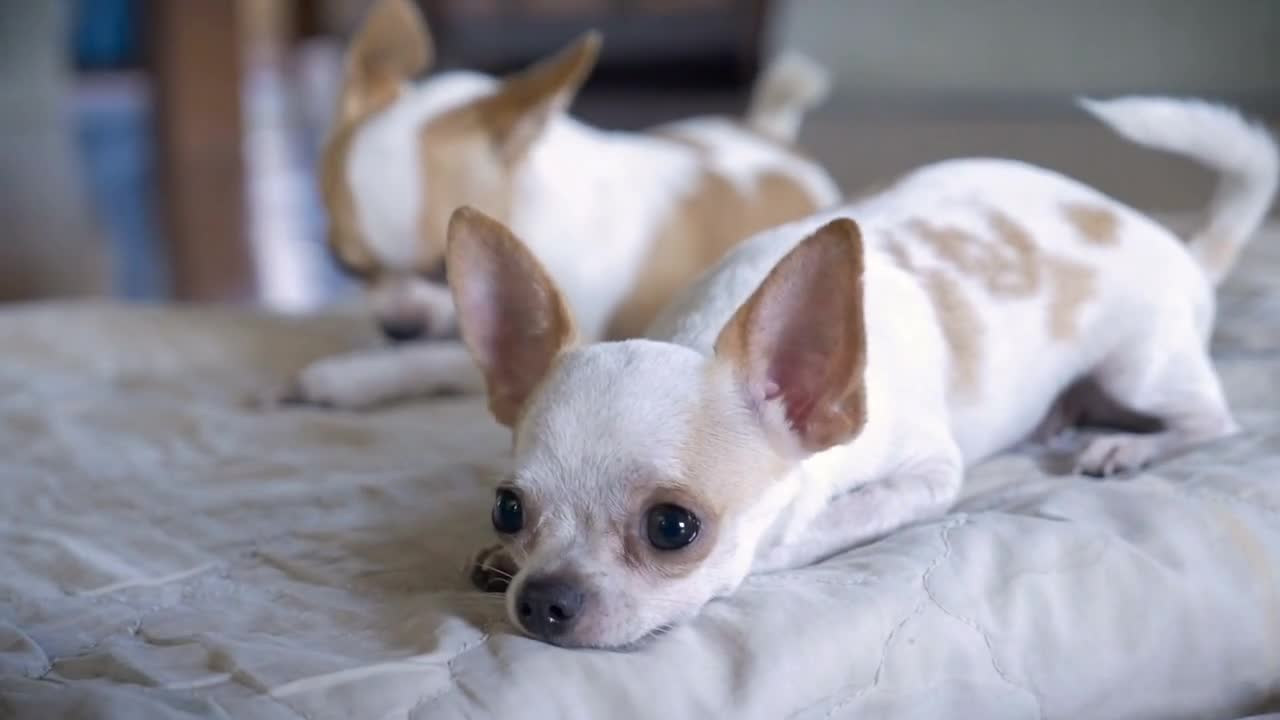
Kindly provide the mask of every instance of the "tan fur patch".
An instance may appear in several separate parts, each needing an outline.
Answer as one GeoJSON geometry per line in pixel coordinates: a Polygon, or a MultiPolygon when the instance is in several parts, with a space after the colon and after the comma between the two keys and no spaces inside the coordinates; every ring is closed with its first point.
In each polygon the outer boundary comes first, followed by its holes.
{"type": "MultiPolygon", "coordinates": [[[[1092,268],[1074,261],[1040,252],[1028,230],[1003,212],[992,210],[986,214],[993,236],[990,241],[958,228],[933,225],[923,220],[913,220],[906,225],[946,264],[977,281],[994,297],[1018,298],[1030,296],[1045,287],[1049,293],[1046,320],[1050,336],[1062,342],[1078,338],[1080,310],[1096,292],[1096,273],[1092,268]]],[[[924,271],[913,261],[907,244],[890,236],[884,247],[898,265],[919,277],[934,306],[953,359],[952,382],[958,390],[973,391],[979,381],[983,327],[977,311],[964,294],[961,283],[941,269],[924,271]]],[[[1093,208],[1077,207],[1071,221],[1086,235],[1092,233],[1090,242],[1106,244],[1107,233],[1115,233],[1116,218],[1110,213],[1096,214],[1093,208]]]]}
{"type": "Polygon", "coordinates": [[[445,253],[447,225],[451,214],[457,208],[465,205],[473,207],[502,223],[509,223],[513,193],[510,170],[494,155],[483,125],[482,111],[473,105],[466,105],[437,117],[423,127],[419,134],[419,154],[426,192],[426,200],[419,216],[419,243],[414,263],[419,272],[426,272],[435,267],[445,253]]]}
{"type": "Polygon", "coordinates": [[[614,339],[638,337],[668,301],[739,242],[762,230],[803,217],[817,210],[817,204],[798,181],[782,173],[766,172],[757,178],[753,193],[743,193],[723,176],[705,169],[693,190],[680,200],[669,219],[658,232],[630,291],[612,316],[606,335],[614,339]]]}
{"type": "Polygon", "coordinates": [[[1064,216],[1086,242],[1096,245],[1107,246],[1116,245],[1119,241],[1119,217],[1109,209],[1104,207],[1079,203],[1071,203],[1063,206],[1062,211],[1064,216]]]}
{"type": "MultiPolygon", "coordinates": [[[[508,222],[512,192],[508,173],[489,148],[474,107],[466,106],[433,119],[420,130],[418,146],[406,151],[417,151],[428,193],[418,219],[417,247],[412,260],[412,270],[419,274],[430,274],[438,270],[445,253],[448,220],[453,210],[464,205],[471,205],[502,222],[508,222]]],[[[321,183],[330,221],[329,236],[330,249],[342,266],[354,274],[369,279],[380,272],[379,260],[368,250],[360,230],[354,200],[345,176],[346,155],[358,125],[335,132],[322,159],[321,183]]]]}
{"type": "Polygon", "coordinates": [[[1007,252],[997,251],[989,270],[987,281],[992,292],[999,295],[1024,296],[1035,292],[1040,285],[1040,270],[1036,245],[1027,230],[1005,214],[993,210],[988,213],[988,221],[991,227],[1007,252]]]}
{"type": "Polygon", "coordinates": [[[1060,341],[1072,340],[1079,336],[1079,314],[1082,307],[1096,293],[1096,272],[1089,267],[1063,258],[1046,258],[1045,267],[1048,273],[1052,289],[1049,300],[1049,329],[1051,337],[1060,341]]]}
{"type": "Polygon", "coordinates": [[[918,268],[912,258],[907,245],[901,239],[890,233],[883,233],[885,237],[884,246],[894,263],[903,270],[913,274],[918,272],[918,268]]]}
{"type": "Polygon", "coordinates": [[[926,243],[937,255],[963,271],[973,274],[982,274],[984,265],[981,239],[961,229],[934,225],[924,220],[916,219],[908,222],[907,229],[926,243]]]}
{"type": "Polygon", "coordinates": [[[455,208],[469,204],[503,223],[509,223],[514,191],[511,184],[512,173],[551,115],[570,99],[585,80],[598,56],[600,41],[597,33],[587,33],[565,50],[503,81],[499,91],[438,116],[421,129],[419,148],[427,195],[419,220],[419,249],[414,263],[419,272],[428,272],[436,267],[445,250],[445,232],[449,216],[455,208]]]}
{"type": "Polygon", "coordinates": [[[504,79],[498,92],[477,102],[478,116],[482,119],[491,138],[507,163],[513,165],[519,161],[540,135],[552,116],[565,109],[585,81],[596,63],[602,42],[600,32],[592,30],[585,33],[573,43],[556,54],[504,79]]]}
{"type": "Polygon", "coordinates": [[[1007,215],[992,210],[988,215],[988,222],[998,242],[989,242],[960,228],[936,226],[924,220],[914,220],[908,223],[908,229],[917,235],[936,252],[938,256],[964,273],[980,280],[993,295],[1018,297],[1033,294],[1040,286],[1040,270],[1036,248],[1029,234],[1007,215]]]}
{"type": "Polygon", "coordinates": [[[339,124],[356,123],[387,106],[399,96],[401,83],[427,69],[434,57],[434,46],[424,20],[414,3],[409,0],[381,0],[371,10],[351,42],[346,54],[344,83],[340,93],[339,124]]]}
{"type": "Polygon", "coordinates": [[[929,297],[942,331],[951,361],[950,385],[963,395],[973,396],[979,388],[982,344],[982,337],[985,331],[979,315],[958,280],[944,269],[924,270],[912,259],[908,244],[898,237],[888,233],[883,245],[894,263],[904,270],[916,276],[929,297]]]}
{"type": "Polygon", "coordinates": [[[353,274],[367,279],[378,272],[378,262],[365,246],[359,227],[354,198],[345,174],[347,155],[355,132],[360,123],[352,123],[337,128],[326,144],[321,158],[320,179],[321,192],[328,216],[327,242],[331,253],[339,264],[353,274]]]}
{"type": "Polygon", "coordinates": [[[985,331],[979,315],[958,281],[942,270],[931,270],[921,277],[922,284],[929,296],[940,324],[944,339],[948,347],[951,360],[950,383],[960,393],[970,396],[976,394],[980,384],[982,338],[985,331]]]}

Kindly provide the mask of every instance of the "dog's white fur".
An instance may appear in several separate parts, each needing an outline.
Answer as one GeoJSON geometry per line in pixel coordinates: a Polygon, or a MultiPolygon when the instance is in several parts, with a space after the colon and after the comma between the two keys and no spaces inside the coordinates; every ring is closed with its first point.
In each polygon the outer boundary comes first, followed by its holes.
{"type": "MultiPolygon", "coordinates": [[[[1146,216],[1074,180],[1045,169],[1007,160],[955,160],[921,168],[874,197],[763,233],[739,246],[657,320],[646,340],[519,349],[486,341],[501,336],[505,303],[531,304],[534,291],[554,300],[554,291],[533,280],[504,301],[484,288],[510,281],[492,263],[451,279],[455,291],[473,299],[460,315],[462,331],[494,387],[523,400],[515,431],[515,470],[508,482],[538,519],[535,526],[504,542],[519,570],[508,592],[511,616],[528,578],[575,577],[589,600],[573,630],[551,640],[568,645],[621,646],[695,613],[706,601],[734,590],[747,574],[801,566],[947,510],[959,493],[966,466],[1024,440],[1073,385],[1085,379],[1115,403],[1162,423],[1154,434],[1111,432],[1094,437],[1078,459],[1081,471],[1103,475],[1129,471],[1237,430],[1206,351],[1214,315],[1214,287],[1264,217],[1277,187],[1277,151],[1269,134],[1227,108],[1194,101],[1142,97],[1084,103],[1088,110],[1131,140],[1196,159],[1222,174],[1207,226],[1185,243],[1146,216]],[[682,573],[662,572],[664,557],[626,560],[654,488],[674,487],[722,511],[695,570],[682,573]],[[844,378],[827,376],[826,359],[845,354],[815,323],[843,322],[859,310],[865,325],[865,425],[827,448],[812,432],[809,415],[823,412],[840,421],[844,378]],[[950,257],[924,235],[945,231],[968,252],[1005,253],[1016,243],[1030,243],[1039,281],[1023,288],[950,257]],[[1064,209],[1085,207],[1109,221],[1092,241],[1064,209]],[[844,287],[860,295],[860,305],[808,296],[806,287],[844,287]],[[961,304],[971,309],[963,338],[946,329],[961,304]],[[848,244],[861,245],[862,279],[849,264],[848,244]],[[507,377],[518,368],[548,368],[533,378],[507,377]],[[820,408],[794,402],[793,391],[811,400],[816,386],[820,408]],[[860,244],[850,227],[835,218],[853,218],[861,229],[860,244]],[[930,285],[944,282],[950,294],[931,294],[930,285]],[[782,371],[760,375],[761,364],[782,371]]],[[[474,244],[476,231],[459,222],[449,252],[474,244]]]]}
{"type": "MultiPolygon", "coordinates": [[[[555,277],[575,314],[581,335],[603,340],[610,319],[635,286],[646,258],[660,240],[660,231],[709,168],[746,193],[752,191],[765,173],[782,174],[800,184],[818,208],[832,206],[841,199],[836,185],[820,166],[783,146],[795,139],[802,116],[826,95],[826,72],[796,55],[785,55],[761,78],[751,110],[742,123],[708,116],[672,123],[654,133],[606,132],[574,119],[565,112],[576,86],[566,92],[509,179],[512,197],[507,222],[555,277]]],[[[356,229],[380,271],[365,284],[374,317],[425,319],[429,338],[445,338],[455,330],[453,310],[443,285],[418,273],[423,245],[422,224],[430,193],[419,150],[424,128],[440,116],[500,91],[499,79],[475,72],[449,71],[401,88],[396,101],[356,128],[346,159],[346,181],[353,197],[356,229]]],[[[452,361],[460,348],[447,343],[422,343],[325,359],[304,369],[289,392],[294,399],[349,408],[443,390],[478,392],[483,388],[477,371],[452,361]]],[[[386,0],[388,12],[403,0],[386,0]]],[[[472,163],[471,172],[481,171],[482,163],[472,163]]]]}
{"type": "MultiPolygon", "coordinates": [[[[371,250],[386,267],[407,272],[413,272],[414,256],[420,244],[419,218],[428,191],[421,162],[413,150],[418,144],[422,128],[434,118],[495,91],[498,83],[495,78],[472,72],[454,71],[436,74],[430,81],[407,89],[396,102],[357,129],[347,161],[347,181],[352,191],[363,235],[371,250]]],[[[375,312],[382,309],[379,296],[375,293],[375,312]]]]}

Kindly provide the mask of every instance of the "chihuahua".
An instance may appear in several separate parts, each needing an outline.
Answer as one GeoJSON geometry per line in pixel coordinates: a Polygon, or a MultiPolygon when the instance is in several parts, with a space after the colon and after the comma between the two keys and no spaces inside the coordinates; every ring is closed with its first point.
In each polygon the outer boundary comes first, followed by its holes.
{"type": "Polygon", "coordinates": [[[302,370],[285,395],[291,400],[350,408],[436,391],[482,392],[482,379],[458,341],[436,341],[456,332],[454,311],[444,279],[446,222],[454,208],[470,204],[512,227],[561,286],[582,336],[591,339],[637,337],[669,297],[714,263],[730,246],[756,232],[838,203],[838,188],[822,168],[790,147],[805,112],[823,99],[829,82],[824,71],[800,55],[783,55],[761,76],[744,123],[716,117],[693,118],[644,133],[606,132],[574,120],[565,111],[594,66],[601,42],[590,32],[558,54],[508,79],[471,72],[441,72],[414,86],[407,82],[430,66],[433,42],[412,0],[381,0],[372,10],[348,50],[337,118],[322,155],[322,192],[330,222],[328,243],[339,264],[364,284],[373,313],[392,346],[324,359],[302,370]]]}
{"type": "Polygon", "coordinates": [[[1158,431],[1140,434],[1128,426],[1090,436],[1076,462],[1081,473],[1100,476],[1126,473],[1237,430],[1206,350],[1215,312],[1214,290],[1269,209],[1277,183],[1277,149],[1268,133],[1231,110],[1199,101],[1133,97],[1082,104],[1120,134],[1138,143],[1190,157],[1222,174],[1206,225],[1184,243],[1150,218],[1078,182],[1032,165],[997,159],[952,160],[917,169],[878,195],[761,233],[741,245],[660,314],[644,339],[580,344],[567,304],[546,269],[505,227],[473,210],[459,209],[449,227],[448,263],[462,337],[485,375],[491,413],[514,432],[514,471],[499,485],[491,518],[502,544],[477,556],[475,582],[508,578],[507,607],[512,622],[532,636],[563,646],[624,647],[693,615],[709,600],[734,591],[747,575],[804,566],[948,510],[958,495],[967,466],[1024,440],[1048,419],[1110,427],[1131,413],[1158,423],[1158,431]],[[1103,404],[1080,403],[1079,397],[1105,397],[1103,404]]]}

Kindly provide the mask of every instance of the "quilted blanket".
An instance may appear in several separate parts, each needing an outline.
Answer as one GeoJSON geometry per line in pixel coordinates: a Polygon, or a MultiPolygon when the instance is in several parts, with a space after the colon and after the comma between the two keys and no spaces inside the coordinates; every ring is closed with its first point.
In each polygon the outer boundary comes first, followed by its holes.
{"type": "Polygon", "coordinates": [[[374,340],[364,322],[345,315],[288,319],[245,310],[79,304],[16,306],[0,311],[0,718],[315,720],[330,718],[691,718],[1233,718],[1280,709],[1280,231],[1259,239],[1223,292],[1214,355],[1245,433],[1125,481],[1098,482],[1055,473],[1043,452],[1013,452],[978,467],[956,512],[809,568],[749,580],[735,596],[712,603],[697,619],[630,653],[562,650],[513,634],[498,599],[469,590],[463,570],[467,556],[486,539],[492,477],[504,464],[510,440],[473,397],[422,401],[369,413],[252,409],[242,401],[313,358],[374,340]]]}

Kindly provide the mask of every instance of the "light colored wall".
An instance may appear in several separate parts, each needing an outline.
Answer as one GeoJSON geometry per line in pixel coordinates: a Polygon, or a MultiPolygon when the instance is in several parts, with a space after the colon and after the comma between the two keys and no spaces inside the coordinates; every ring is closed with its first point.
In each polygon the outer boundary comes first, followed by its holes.
{"type": "Polygon", "coordinates": [[[838,94],[903,96],[956,95],[1057,97],[1063,94],[1150,91],[1268,99],[1280,97],[1280,0],[778,0],[773,45],[801,49],[833,67],[838,79],[838,94]]]}
{"type": "Polygon", "coordinates": [[[0,1],[0,301],[55,295],[98,294],[108,289],[110,281],[103,240],[96,232],[76,150],[67,94],[72,78],[68,52],[71,4],[69,0],[0,1]]]}

